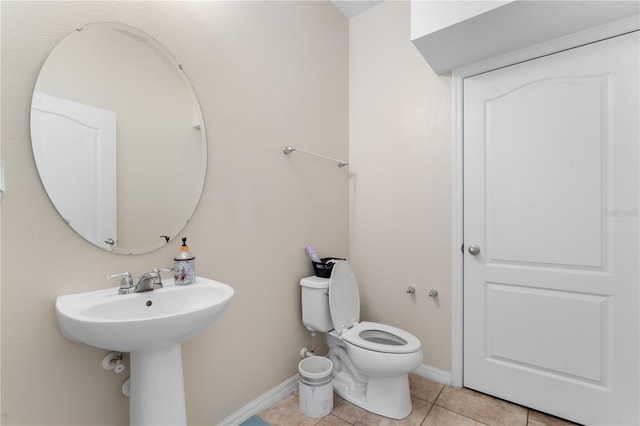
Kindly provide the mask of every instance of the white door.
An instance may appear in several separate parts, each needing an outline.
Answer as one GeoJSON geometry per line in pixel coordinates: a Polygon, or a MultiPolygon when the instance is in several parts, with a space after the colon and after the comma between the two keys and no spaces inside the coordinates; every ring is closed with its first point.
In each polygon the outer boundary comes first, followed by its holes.
{"type": "Polygon", "coordinates": [[[640,252],[640,184],[639,33],[636,32],[464,79],[464,386],[584,424],[639,424],[640,252]]]}
{"type": "Polygon", "coordinates": [[[116,240],[117,201],[116,184],[116,113],[41,93],[35,92],[32,102],[31,125],[34,156],[42,182],[50,198],[59,212],[74,230],[97,246],[110,250],[112,245],[105,243],[107,239],[116,240]]]}

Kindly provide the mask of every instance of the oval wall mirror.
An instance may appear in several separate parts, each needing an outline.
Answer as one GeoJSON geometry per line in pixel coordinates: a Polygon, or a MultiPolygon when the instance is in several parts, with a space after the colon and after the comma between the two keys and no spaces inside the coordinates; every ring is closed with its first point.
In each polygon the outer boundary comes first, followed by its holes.
{"type": "Polygon", "coordinates": [[[77,29],[58,43],[46,59],[39,74],[34,90],[31,109],[31,130],[32,146],[37,169],[46,192],[63,219],[88,242],[109,251],[122,254],[141,254],[157,249],[176,236],[190,219],[199,201],[203,188],[207,163],[207,144],[202,114],[194,92],[180,65],[160,43],[138,29],[119,23],[95,23],[77,29]]]}

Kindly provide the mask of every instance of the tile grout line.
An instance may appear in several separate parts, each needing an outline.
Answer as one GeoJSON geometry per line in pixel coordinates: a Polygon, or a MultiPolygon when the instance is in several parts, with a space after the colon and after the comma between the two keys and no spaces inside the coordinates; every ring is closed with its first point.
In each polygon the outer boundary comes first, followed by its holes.
{"type": "Polygon", "coordinates": [[[476,423],[487,426],[492,426],[479,420],[451,409],[441,405],[434,403],[434,407],[436,404],[438,407],[450,412],[454,413],[458,415],[468,419],[476,423]]]}
{"type": "MultiPolygon", "coordinates": [[[[526,411],[526,421],[523,426],[528,426],[529,422],[529,414],[531,410],[530,408],[521,405],[513,402],[494,397],[490,395],[479,392],[469,388],[464,388],[464,385],[461,389],[468,389],[481,394],[500,401],[503,401],[509,404],[524,408],[526,411]]],[[[489,426],[493,425],[485,423],[484,422],[459,412],[455,410],[439,404],[437,402],[433,404],[441,408],[457,414],[481,424],[489,426]]],[[[447,386],[446,384],[442,389],[438,397],[439,398],[442,393],[447,386]]]]}
{"type": "MultiPolygon", "coordinates": [[[[350,422],[343,418],[337,414],[334,414],[334,411],[337,404],[334,404],[333,408],[332,409],[331,414],[343,421],[351,425],[353,425],[354,424],[350,422]]],[[[340,398],[340,402],[341,404],[348,403],[350,403],[344,399],[343,399],[336,394],[335,394],[334,398],[336,397],[340,398]]]]}
{"type": "Polygon", "coordinates": [[[447,385],[443,385],[438,393],[438,394],[434,400],[433,402],[434,406],[441,395],[444,390],[446,386],[447,385]]]}
{"type": "MultiPolygon", "coordinates": [[[[431,406],[420,424],[422,426],[426,421],[430,413],[432,412],[433,408],[436,404],[437,399],[438,399],[444,388],[444,386],[442,386],[440,390],[436,396],[435,395],[434,401],[430,401],[427,399],[424,400],[432,404],[431,405],[431,406]]],[[[415,397],[419,398],[418,396],[415,397]]]]}
{"type": "Polygon", "coordinates": [[[422,420],[420,424],[421,426],[425,423],[427,418],[433,409],[434,405],[435,407],[435,402],[430,403],[432,404],[431,406],[422,420]]]}
{"type": "MultiPolygon", "coordinates": [[[[429,403],[431,403],[431,406],[420,424],[421,425],[423,425],[426,421],[429,415],[433,410],[433,407],[436,406],[436,402],[442,393],[446,385],[443,385],[440,389],[436,396],[434,397],[434,401],[429,401],[429,400],[425,398],[424,400],[429,403]]],[[[423,399],[418,396],[416,394],[416,398],[423,399]]],[[[445,407],[440,407],[443,408],[445,407]]]]}

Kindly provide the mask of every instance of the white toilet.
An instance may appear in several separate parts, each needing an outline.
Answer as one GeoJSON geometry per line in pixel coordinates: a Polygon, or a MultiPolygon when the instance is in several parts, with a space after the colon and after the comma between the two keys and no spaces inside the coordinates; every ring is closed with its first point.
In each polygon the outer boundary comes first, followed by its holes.
{"type": "Polygon", "coordinates": [[[408,373],[416,369],[422,361],[421,343],[416,337],[405,331],[388,325],[370,322],[360,322],[360,310],[359,295],[356,278],[349,264],[345,261],[338,261],[333,268],[330,279],[313,276],[304,278],[299,282],[302,287],[302,316],[305,327],[311,331],[326,332],[329,356],[334,366],[334,391],[346,400],[371,412],[395,419],[405,418],[411,413],[412,407],[409,389],[408,373]]]}

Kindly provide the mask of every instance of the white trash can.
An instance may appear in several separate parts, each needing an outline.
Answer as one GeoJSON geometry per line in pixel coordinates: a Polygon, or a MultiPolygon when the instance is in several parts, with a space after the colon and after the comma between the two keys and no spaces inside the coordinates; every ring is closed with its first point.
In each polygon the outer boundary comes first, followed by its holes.
{"type": "Polygon", "coordinates": [[[298,366],[299,374],[299,403],[301,412],[306,416],[314,418],[319,418],[327,415],[333,410],[333,364],[328,358],[319,356],[312,356],[301,360],[298,366]]]}

